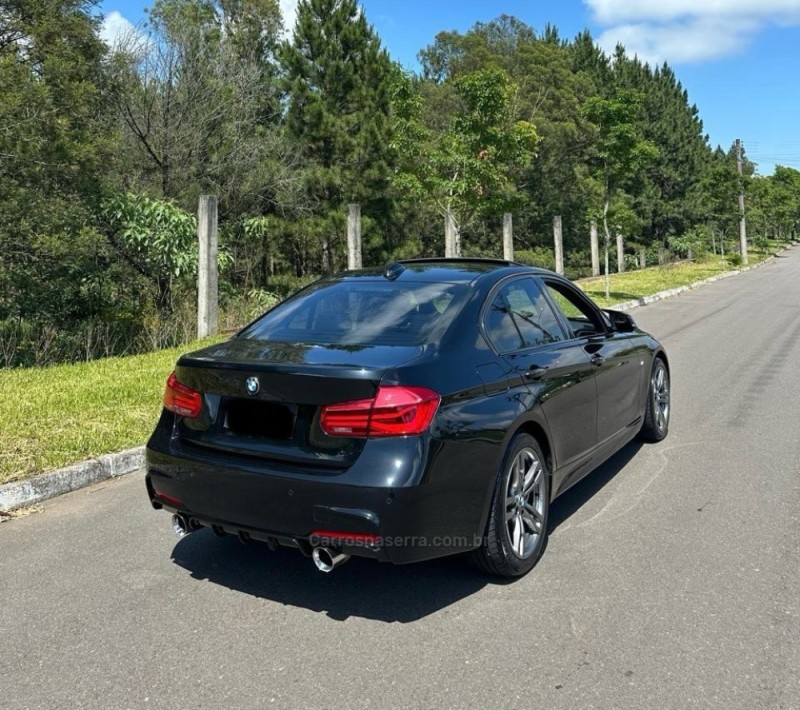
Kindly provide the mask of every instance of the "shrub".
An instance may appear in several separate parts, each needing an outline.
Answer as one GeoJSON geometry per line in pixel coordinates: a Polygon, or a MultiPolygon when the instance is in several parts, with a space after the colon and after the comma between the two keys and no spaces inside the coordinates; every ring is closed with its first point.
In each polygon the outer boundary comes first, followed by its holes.
{"type": "Polygon", "coordinates": [[[535,247],[531,249],[516,250],[514,255],[516,261],[522,264],[530,265],[553,270],[555,269],[555,256],[553,250],[543,247],[535,247]]]}
{"type": "Polygon", "coordinates": [[[251,322],[282,300],[277,294],[259,289],[254,289],[239,297],[229,299],[220,313],[220,330],[225,331],[237,330],[251,322]]]}
{"type": "Polygon", "coordinates": [[[319,278],[319,275],[308,275],[300,277],[289,274],[275,275],[268,277],[267,287],[267,291],[282,300],[297,291],[319,278]]]}

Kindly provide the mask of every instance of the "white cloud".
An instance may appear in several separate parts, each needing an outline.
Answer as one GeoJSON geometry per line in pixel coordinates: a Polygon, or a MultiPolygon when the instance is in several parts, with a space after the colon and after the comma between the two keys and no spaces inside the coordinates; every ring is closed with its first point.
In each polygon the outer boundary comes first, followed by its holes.
{"type": "Polygon", "coordinates": [[[769,24],[788,25],[800,24],[800,0],[584,0],[599,24],[609,26],[600,35],[597,44],[607,52],[613,51],[617,43],[622,43],[630,54],[650,63],[690,63],[716,59],[743,51],[759,31],[769,24]]]}
{"type": "Polygon", "coordinates": [[[123,44],[132,47],[139,45],[148,41],[145,35],[139,30],[126,18],[119,11],[111,11],[104,19],[100,32],[100,37],[109,47],[114,48],[118,47],[123,44]]]}
{"type": "Polygon", "coordinates": [[[641,60],[655,66],[666,61],[673,63],[690,63],[717,59],[737,53],[745,49],[761,25],[750,20],[732,22],[723,20],[702,18],[693,20],[657,25],[644,23],[619,25],[602,32],[597,41],[598,45],[610,55],[618,43],[623,44],[629,55],[636,55],[641,60]]]}
{"type": "Polygon", "coordinates": [[[297,12],[298,0],[280,0],[280,8],[283,18],[284,29],[291,34],[294,28],[297,12]]]}
{"type": "Polygon", "coordinates": [[[767,20],[777,20],[781,18],[796,20],[800,17],[800,0],[585,0],[599,22],[605,24],[620,23],[634,21],[669,21],[689,17],[733,18],[735,17],[760,18],[767,20]]]}

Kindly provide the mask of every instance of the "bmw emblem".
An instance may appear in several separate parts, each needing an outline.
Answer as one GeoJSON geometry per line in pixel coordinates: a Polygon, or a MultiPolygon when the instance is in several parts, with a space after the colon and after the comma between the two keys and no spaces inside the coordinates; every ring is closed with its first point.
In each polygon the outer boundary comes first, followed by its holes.
{"type": "Polygon", "coordinates": [[[248,394],[253,395],[257,394],[260,388],[260,384],[258,378],[254,377],[248,377],[245,384],[248,394]]]}

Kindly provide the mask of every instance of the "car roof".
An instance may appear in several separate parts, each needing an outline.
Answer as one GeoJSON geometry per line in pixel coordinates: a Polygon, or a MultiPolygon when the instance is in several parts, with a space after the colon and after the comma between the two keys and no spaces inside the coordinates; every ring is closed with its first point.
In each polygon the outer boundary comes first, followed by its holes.
{"type": "Polygon", "coordinates": [[[394,281],[419,281],[465,283],[470,283],[487,274],[493,274],[498,277],[516,273],[536,273],[552,275],[551,271],[538,267],[523,265],[516,262],[498,259],[454,257],[444,258],[434,258],[408,259],[393,262],[381,267],[374,267],[343,272],[333,278],[387,278],[394,281]]]}

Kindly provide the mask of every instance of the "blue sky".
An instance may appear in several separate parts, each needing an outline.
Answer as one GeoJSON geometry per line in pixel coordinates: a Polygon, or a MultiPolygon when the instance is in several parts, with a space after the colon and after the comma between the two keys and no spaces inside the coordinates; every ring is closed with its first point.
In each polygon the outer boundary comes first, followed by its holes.
{"type": "MultiPolygon", "coordinates": [[[[630,51],[652,62],[668,60],[699,110],[712,145],[720,144],[727,149],[737,136],[743,139],[748,156],[755,161],[761,174],[771,174],[776,163],[800,169],[800,0],[503,0],[362,0],[363,9],[393,57],[409,68],[416,68],[416,53],[431,42],[439,30],[467,30],[477,21],[488,21],[501,14],[513,14],[539,31],[548,22],[558,27],[563,37],[572,37],[587,26],[600,45],[609,50],[620,40],[630,51]]],[[[106,0],[100,5],[107,18],[106,32],[111,36],[129,23],[141,23],[148,2],[140,0],[106,0]]],[[[292,17],[297,0],[280,0],[285,16],[292,17]]]]}

